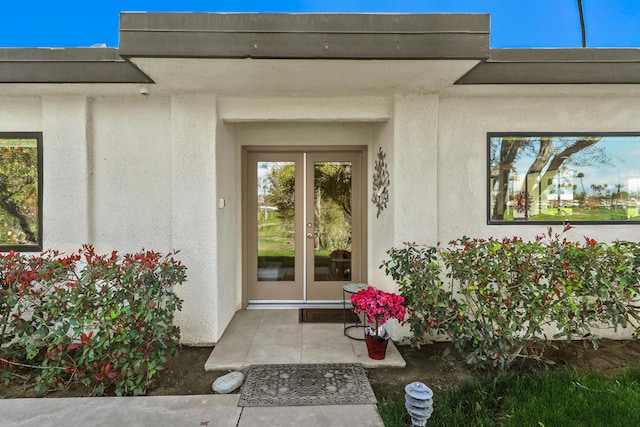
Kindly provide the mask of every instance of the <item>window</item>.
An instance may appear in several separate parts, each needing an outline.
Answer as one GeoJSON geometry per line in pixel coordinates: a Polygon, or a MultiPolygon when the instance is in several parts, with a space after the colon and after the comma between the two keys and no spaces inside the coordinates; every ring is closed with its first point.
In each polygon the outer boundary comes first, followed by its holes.
{"type": "Polygon", "coordinates": [[[9,133],[0,133],[0,250],[38,251],[42,249],[42,134],[38,132],[28,132],[9,133]]]}
{"type": "Polygon", "coordinates": [[[573,223],[623,223],[640,222],[640,133],[615,133],[611,134],[579,133],[570,134],[560,133],[489,133],[488,138],[489,190],[488,213],[489,223],[512,223],[516,221],[536,223],[559,223],[566,221],[573,223]]]}

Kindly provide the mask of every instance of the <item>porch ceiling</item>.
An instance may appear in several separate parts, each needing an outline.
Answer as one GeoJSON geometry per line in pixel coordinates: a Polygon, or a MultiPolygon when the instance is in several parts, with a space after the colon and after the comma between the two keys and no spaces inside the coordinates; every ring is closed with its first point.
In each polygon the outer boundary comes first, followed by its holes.
{"type": "Polygon", "coordinates": [[[260,59],[156,58],[129,58],[132,62],[145,72],[156,83],[151,90],[157,93],[181,91],[209,91],[224,94],[253,95],[279,95],[312,94],[332,95],[381,93],[395,91],[436,91],[450,86],[479,62],[478,60],[315,60],[308,59],[290,60],[260,59]]]}

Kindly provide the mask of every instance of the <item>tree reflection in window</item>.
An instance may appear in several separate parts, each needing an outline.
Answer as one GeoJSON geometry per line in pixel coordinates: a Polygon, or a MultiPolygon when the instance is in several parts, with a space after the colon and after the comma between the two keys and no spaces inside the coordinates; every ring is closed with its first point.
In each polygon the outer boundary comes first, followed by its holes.
{"type": "Polygon", "coordinates": [[[41,182],[41,165],[42,137],[40,133],[0,133],[0,250],[41,250],[41,211],[42,207],[41,182]]]}
{"type": "Polygon", "coordinates": [[[494,134],[488,134],[489,158],[489,223],[522,221],[552,223],[566,221],[575,222],[640,222],[639,206],[640,200],[640,134],[617,133],[613,134],[494,134]]]}

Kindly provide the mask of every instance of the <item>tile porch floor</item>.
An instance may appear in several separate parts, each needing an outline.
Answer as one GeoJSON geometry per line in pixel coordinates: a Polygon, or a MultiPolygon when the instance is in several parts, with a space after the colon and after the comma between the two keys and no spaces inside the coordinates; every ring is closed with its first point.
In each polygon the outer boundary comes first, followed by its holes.
{"type": "Polygon", "coordinates": [[[365,368],[386,367],[403,367],[407,364],[391,341],[388,346],[385,359],[378,361],[369,358],[364,341],[353,340],[343,336],[343,323],[322,324],[316,323],[299,323],[297,309],[268,309],[266,310],[241,310],[237,312],[221,338],[214,348],[205,365],[205,370],[238,370],[246,368],[253,364],[339,363],[361,363],[365,368]]]}

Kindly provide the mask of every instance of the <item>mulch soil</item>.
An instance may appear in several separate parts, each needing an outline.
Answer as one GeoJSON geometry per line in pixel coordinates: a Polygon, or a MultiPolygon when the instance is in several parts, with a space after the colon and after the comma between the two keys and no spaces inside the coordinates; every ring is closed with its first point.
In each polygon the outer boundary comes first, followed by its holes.
{"type": "MultiPolygon", "coordinates": [[[[406,368],[379,368],[367,370],[367,374],[378,399],[382,400],[393,394],[402,393],[406,384],[420,380],[436,392],[448,389],[466,380],[473,379],[475,375],[462,361],[451,363],[442,356],[445,349],[452,347],[451,343],[432,343],[417,349],[406,346],[397,346],[407,363],[406,368]]],[[[602,339],[598,350],[584,346],[582,342],[558,342],[559,349],[550,351],[549,358],[555,362],[551,369],[558,369],[567,366],[580,370],[596,370],[606,373],[615,373],[629,366],[640,364],[640,341],[634,340],[617,341],[602,339]]],[[[170,360],[171,370],[159,379],[156,384],[149,389],[148,395],[192,395],[212,393],[212,384],[215,379],[230,371],[204,371],[203,367],[213,347],[183,347],[179,355],[170,360]]],[[[28,387],[17,385],[12,386],[0,385],[0,398],[36,397],[32,389],[28,387]]],[[[52,392],[47,397],[69,397],[90,396],[91,390],[84,387],[73,386],[68,390],[52,392]]],[[[541,365],[529,365],[527,369],[548,369],[541,365]]]]}

